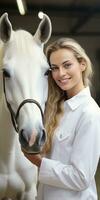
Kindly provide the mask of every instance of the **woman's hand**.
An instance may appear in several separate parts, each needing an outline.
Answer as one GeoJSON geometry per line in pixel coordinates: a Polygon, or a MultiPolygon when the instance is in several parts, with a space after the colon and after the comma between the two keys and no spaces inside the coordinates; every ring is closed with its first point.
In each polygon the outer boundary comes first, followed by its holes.
{"type": "Polygon", "coordinates": [[[25,157],[32,163],[38,167],[40,167],[42,160],[42,156],[39,154],[29,154],[24,151],[23,150],[22,148],[22,150],[24,154],[25,157]]]}

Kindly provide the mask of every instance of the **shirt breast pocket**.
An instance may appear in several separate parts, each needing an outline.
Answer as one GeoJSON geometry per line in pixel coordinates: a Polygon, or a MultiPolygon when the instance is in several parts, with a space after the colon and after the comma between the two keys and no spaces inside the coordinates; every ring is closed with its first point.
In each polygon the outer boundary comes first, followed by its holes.
{"type": "Polygon", "coordinates": [[[67,130],[62,131],[64,130],[58,132],[57,136],[57,140],[61,143],[71,144],[72,145],[74,138],[75,134],[74,130],[70,129],[71,130],[65,129],[67,130]]]}
{"type": "Polygon", "coordinates": [[[61,142],[69,139],[70,135],[70,133],[68,132],[65,133],[61,132],[57,135],[58,140],[61,142]]]}

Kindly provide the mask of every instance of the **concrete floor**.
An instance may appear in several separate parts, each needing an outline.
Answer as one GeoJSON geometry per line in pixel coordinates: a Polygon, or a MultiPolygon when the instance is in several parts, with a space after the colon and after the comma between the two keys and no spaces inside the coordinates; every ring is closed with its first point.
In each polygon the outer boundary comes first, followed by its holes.
{"type": "Polygon", "coordinates": [[[96,181],[98,194],[98,200],[100,200],[100,167],[99,165],[96,175],[96,181]]]}

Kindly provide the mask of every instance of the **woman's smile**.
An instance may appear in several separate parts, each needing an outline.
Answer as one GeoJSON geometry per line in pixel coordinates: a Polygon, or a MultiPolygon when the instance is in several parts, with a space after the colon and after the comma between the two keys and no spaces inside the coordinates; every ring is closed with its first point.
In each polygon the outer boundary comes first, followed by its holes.
{"type": "Polygon", "coordinates": [[[58,80],[60,83],[60,84],[64,84],[64,85],[68,83],[70,82],[68,81],[72,78],[70,77],[68,78],[62,78],[58,80]]]}

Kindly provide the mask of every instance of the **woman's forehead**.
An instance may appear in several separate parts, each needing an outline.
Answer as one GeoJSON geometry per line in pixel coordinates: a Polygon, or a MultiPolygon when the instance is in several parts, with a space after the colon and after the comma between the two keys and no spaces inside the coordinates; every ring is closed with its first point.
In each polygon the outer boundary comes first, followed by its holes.
{"type": "Polygon", "coordinates": [[[72,50],[66,49],[60,49],[56,51],[51,54],[50,59],[50,63],[53,64],[60,63],[61,64],[66,61],[67,62],[73,60],[71,59],[75,59],[75,56],[72,50]]]}

